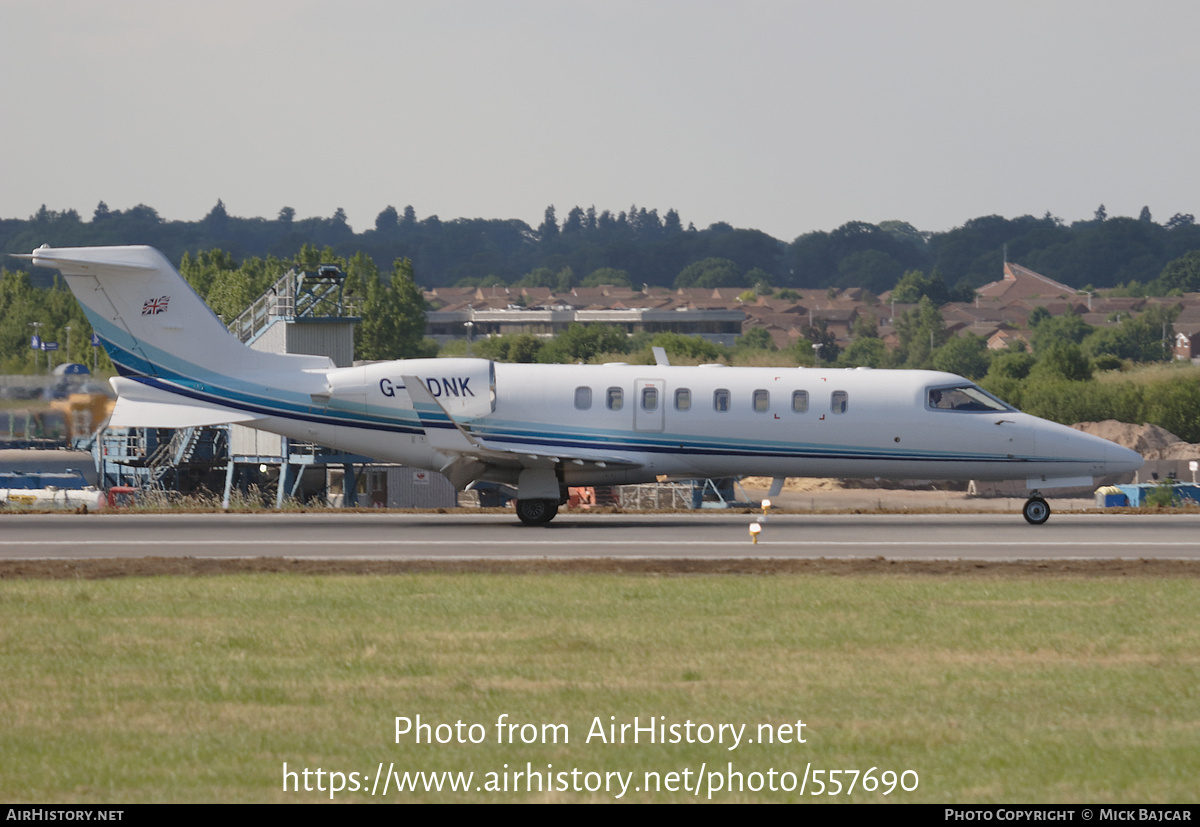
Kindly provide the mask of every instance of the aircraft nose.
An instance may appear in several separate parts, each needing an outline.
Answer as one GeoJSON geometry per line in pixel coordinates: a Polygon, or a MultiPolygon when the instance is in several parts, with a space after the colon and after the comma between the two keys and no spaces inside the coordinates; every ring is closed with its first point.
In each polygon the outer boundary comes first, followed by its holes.
{"type": "Polygon", "coordinates": [[[1109,442],[1105,452],[1106,474],[1114,474],[1138,471],[1144,464],[1144,458],[1135,451],[1113,443],[1109,442]]]}

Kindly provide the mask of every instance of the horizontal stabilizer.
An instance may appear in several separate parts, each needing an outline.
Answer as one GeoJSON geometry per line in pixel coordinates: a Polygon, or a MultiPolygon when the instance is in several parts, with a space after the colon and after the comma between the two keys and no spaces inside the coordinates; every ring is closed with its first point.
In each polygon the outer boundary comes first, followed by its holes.
{"type": "Polygon", "coordinates": [[[255,414],[201,402],[150,387],[130,379],[118,377],[111,380],[111,384],[118,393],[118,399],[108,423],[109,427],[132,427],[177,428],[249,422],[261,417],[255,414]]]}
{"type": "Polygon", "coordinates": [[[109,427],[179,428],[247,422],[257,419],[255,415],[224,408],[166,403],[148,402],[119,399],[109,420],[109,427]]]}

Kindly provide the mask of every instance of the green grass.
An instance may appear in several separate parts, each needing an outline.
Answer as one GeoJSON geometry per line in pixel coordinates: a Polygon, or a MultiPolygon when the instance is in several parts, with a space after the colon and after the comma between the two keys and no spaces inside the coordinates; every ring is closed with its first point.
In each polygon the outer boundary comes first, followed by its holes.
{"type": "MultiPolygon", "coordinates": [[[[489,772],[521,768],[630,772],[699,770],[701,763],[744,773],[814,769],[915,770],[921,781],[916,792],[854,793],[853,801],[1016,802],[1193,802],[1200,763],[1200,629],[1194,581],[1159,579],[981,579],[790,576],[506,576],[465,574],[368,577],[262,575],[89,581],[11,581],[0,584],[0,797],[11,802],[321,801],[329,794],[282,792],[282,766],[374,774],[379,762],[404,770],[489,772]],[[805,723],[806,744],[674,745],[583,743],[593,719],[629,721],[665,715],[665,723],[745,723],[750,738],[759,724],[805,723]],[[424,722],[483,724],[485,744],[395,744],[394,718],[419,715],[424,722]],[[495,721],[504,712],[512,723],[568,724],[570,744],[496,744],[495,721]]],[[[607,792],[476,793],[344,794],[342,801],[611,801],[607,792]]],[[[791,801],[796,792],[716,793],[717,801],[791,801]]],[[[684,801],[690,792],[637,793],[631,788],[624,800],[684,801]]]]}

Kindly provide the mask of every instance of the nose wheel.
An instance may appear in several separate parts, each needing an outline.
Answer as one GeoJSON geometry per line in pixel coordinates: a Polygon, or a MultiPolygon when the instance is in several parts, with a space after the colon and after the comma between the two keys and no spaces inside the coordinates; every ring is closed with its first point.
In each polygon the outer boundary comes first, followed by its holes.
{"type": "Polygon", "coordinates": [[[1040,525],[1046,522],[1050,516],[1051,510],[1046,500],[1036,494],[1030,497],[1024,504],[1022,512],[1026,521],[1032,525],[1040,525]]]}

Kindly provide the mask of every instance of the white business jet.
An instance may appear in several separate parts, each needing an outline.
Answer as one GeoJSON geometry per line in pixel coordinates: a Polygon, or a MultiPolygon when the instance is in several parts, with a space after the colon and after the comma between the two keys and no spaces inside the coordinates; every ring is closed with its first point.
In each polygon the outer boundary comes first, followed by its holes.
{"type": "Polygon", "coordinates": [[[1051,511],[1037,489],[1090,485],[1094,476],[1135,471],[1144,462],[1137,453],[1105,440],[1019,412],[960,376],[932,371],[900,370],[669,366],[660,351],[659,365],[549,365],[499,364],[479,358],[410,359],[337,369],[327,357],[265,353],[250,349],[233,336],[160,252],[145,246],[62,248],[41,247],[25,259],[61,271],[121,375],[111,381],[119,396],[109,425],[175,428],[235,423],[383,460],[443,472],[459,489],[484,480],[515,487],[517,516],[528,525],[553,520],[569,486],[750,475],[773,477],[776,491],[786,477],[990,480],[1023,479],[1033,491],[1022,512],[1031,524],[1045,523],[1051,511]]]}

